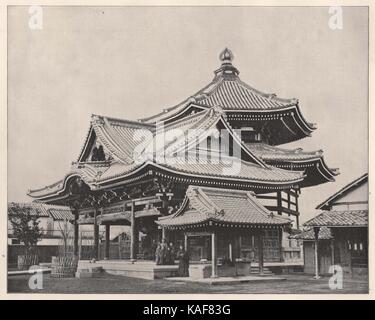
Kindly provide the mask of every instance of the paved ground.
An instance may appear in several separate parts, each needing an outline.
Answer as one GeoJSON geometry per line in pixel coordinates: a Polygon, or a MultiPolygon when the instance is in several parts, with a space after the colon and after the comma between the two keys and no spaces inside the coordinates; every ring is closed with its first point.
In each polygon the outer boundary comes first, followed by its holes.
{"type": "Polygon", "coordinates": [[[314,280],[311,276],[301,275],[286,275],[287,280],[282,282],[248,283],[225,285],[213,285],[197,283],[178,282],[165,280],[146,280],[126,277],[122,276],[102,275],[97,278],[93,278],[79,279],[75,278],[67,279],[61,279],[51,278],[48,274],[43,277],[43,290],[29,290],[28,283],[29,276],[12,276],[8,277],[8,293],[75,293],[142,293],[146,294],[153,293],[257,293],[334,293],[368,293],[368,287],[366,282],[357,280],[344,281],[343,290],[331,290],[328,285],[328,278],[314,280]]]}
{"type": "Polygon", "coordinates": [[[356,280],[344,281],[343,290],[331,290],[328,285],[328,278],[323,278],[319,280],[314,280],[311,276],[301,275],[290,275],[282,276],[288,279],[282,282],[248,283],[225,285],[213,285],[197,283],[178,282],[165,280],[146,280],[126,277],[122,276],[102,275],[97,278],[79,279],[74,278],[68,279],[59,279],[51,278],[48,274],[43,277],[43,290],[33,290],[29,289],[28,284],[29,276],[12,276],[8,277],[8,293],[31,293],[35,292],[42,293],[148,293],[245,293],[351,293],[368,293],[368,287],[365,281],[356,280]]]}

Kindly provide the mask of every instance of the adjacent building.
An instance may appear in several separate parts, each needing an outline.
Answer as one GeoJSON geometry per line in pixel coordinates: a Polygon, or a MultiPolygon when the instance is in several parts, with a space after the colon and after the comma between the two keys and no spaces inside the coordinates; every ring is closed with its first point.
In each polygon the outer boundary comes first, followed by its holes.
{"type": "Polygon", "coordinates": [[[368,173],[353,181],[318,205],[316,209],[323,211],[318,215],[304,224],[307,230],[293,237],[297,239],[303,240],[304,250],[304,271],[307,273],[315,273],[317,277],[320,275],[330,273],[330,267],[334,265],[338,265],[342,267],[343,271],[350,276],[360,276],[367,275],[368,271],[368,173]]]}

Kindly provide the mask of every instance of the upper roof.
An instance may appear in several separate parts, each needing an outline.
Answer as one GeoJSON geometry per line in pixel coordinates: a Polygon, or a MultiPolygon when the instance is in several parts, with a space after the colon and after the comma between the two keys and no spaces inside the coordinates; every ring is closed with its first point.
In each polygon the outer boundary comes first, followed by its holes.
{"type": "Polygon", "coordinates": [[[201,225],[207,223],[221,226],[228,225],[235,225],[239,226],[243,225],[262,226],[284,226],[290,224],[290,220],[283,217],[276,216],[261,205],[259,201],[249,192],[237,190],[223,189],[193,186],[189,186],[183,204],[175,214],[168,216],[159,218],[158,224],[168,228],[178,227],[192,225],[201,225]]]}
{"type": "Polygon", "coordinates": [[[348,210],[346,211],[324,211],[320,214],[312,219],[311,219],[305,223],[304,222],[304,226],[317,227],[325,226],[330,227],[368,227],[368,210],[348,210]]]}
{"type": "Polygon", "coordinates": [[[316,209],[329,210],[332,204],[348,193],[357,188],[368,181],[368,173],[365,173],[357,179],[356,179],[344,187],[324,201],[317,206],[316,209]]]}
{"type": "Polygon", "coordinates": [[[50,205],[42,203],[32,202],[34,203],[16,203],[12,202],[8,204],[8,215],[17,215],[22,214],[24,209],[29,209],[31,214],[40,217],[47,217],[45,218],[51,217],[54,221],[67,220],[73,220],[74,216],[71,211],[69,207],[64,206],[50,205]]]}
{"type": "Polygon", "coordinates": [[[275,110],[280,111],[287,109],[291,107],[296,107],[295,113],[299,113],[301,120],[307,131],[311,132],[315,129],[314,124],[306,122],[300,113],[298,106],[298,99],[293,98],[289,99],[279,98],[275,93],[264,93],[254,88],[242,81],[239,77],[239,72],[237,68],[232,65],[233,55],[231,51],[226,48],[220,55],[220,59],[222,63],[221,67],[215,71],[215,77],[209,84],[179,104],[172,107],[168,108],[157,114],[140,120],[143,122],[153,123],[161,121],[165,121],[174,117],[185,110],[190,106],[194,106],[203,109],[218,106],[222,107],[226,111],[253,111],[258,112],[275,110]]]}

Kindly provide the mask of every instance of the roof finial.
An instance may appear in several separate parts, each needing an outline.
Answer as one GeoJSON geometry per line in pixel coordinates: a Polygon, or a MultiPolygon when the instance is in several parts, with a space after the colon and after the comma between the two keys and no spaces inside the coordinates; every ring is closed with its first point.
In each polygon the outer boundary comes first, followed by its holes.
{"type": "Polygon", "coordinates": [[[234,57],[233,53],[232,52],[232,51],[227,48],[225,48],[220,54],[219,59],[220,57],[220,59],[223,63],[228,62],[226,63],[230,62],[229,63],[233,61],[234,57]]]}
{"type": "Polygon", "coordinates": [[[227,48],[226,48],[220,53],[219,57],[222,63],[220,68],[216,70],[215,71],[215,77],[224,77],[227,79],[236,79],[239,73],[238,69],[233,66],[232,62],[234,58],[232,51],[227,48]]]}

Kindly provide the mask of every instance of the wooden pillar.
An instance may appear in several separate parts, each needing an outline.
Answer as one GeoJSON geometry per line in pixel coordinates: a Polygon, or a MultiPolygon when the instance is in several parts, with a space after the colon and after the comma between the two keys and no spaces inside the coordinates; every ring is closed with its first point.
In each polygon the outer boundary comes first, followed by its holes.
{"type": "Polygon", "coordinates": [[[260,230],[260,232],[258,236],[258,260],[259,270],[259,274],[262,275],[264,274],[264,263],[263,246],[263,242],[264,234],[263,236],[264,230],[260,230]]]}
{"type": "Polygon", "coordinates": [[[319,240],[319,232],[320,228],[319,227],[315,227],[313,228],[314,232],[314,258],[315,270],[315,274],[314,278],[317,279],[319,279],[320,278],[319,273],[319,252],[318,247],[319,243],[318,238],[319,240]]]}
{"type": "Polygon", "coordinates": [[[130,258],[132,262],[136,261],[137,250],[138,242],[138,232],[136,224],[135,213],[135,205],[133,200],[131,203],[131,239],[130,258]]]}
{"type": "Polygon", "coordinates": [[[298,230],[299,228],[299,209],[298,204],[299,190],[295,189],[295,209],[297,213],[296,218],[296,226],[298,230]]]}
{"type": "Polygon", "coordinates": [[[93,258],[97,260],[99,259],[99,226],[97,223],[97,219],[98,209],[95,209],[94,218],[94,251],[93,258]]]}
{"type": "Polygon", "coordinates": [[[211,262],[212,272],[211,277],[214,278],[218,277],[217,268],[217,235],[215,231],[212,231],[211,238],[211,245],[212,249],[211,258],[212,261],[211,262]]]}
{"type": "Polygon", "coordinates": [[[232,263],[233,261],[233,249],[232,242],[230,242],[229,245],[229,258],[232,263]]]}
{"type": "Polygon", "coordinates": [[[331,265],[334,265],[335,263],[335,252],[334,243],[334,239],[331,239],[330,243],[331,253],[331,265]]]}
{"type": "Polygon", "coordinates": [[[282,215],[282,196],[281,191],[278,191],[277,194],[277,211],[279,215],[282,215]]]}
{"type": "Polygon", "coordinates": [[[109,259],[110,245],[110,224],[106,224],[105,227],[105,250],[104,259],[107,260],[109,259]]]}
{"type": "Polygon", "coordinates": [[[279,252],[280,256],[280,262],[283,262],[284,261],[283,252],[282,242],[283,236],[283,229],[281,228],[278,229],[279,235],[279,246],[280,254],[279,252]]]}
{"type": "Polygon", "coordinates": [[[162,242],[163,240],[167,243],[168,242],[167,239],[167,231],[165,227],[162,227],[162,242]]]}
{"type": "Polygon", "coordinates": [[[72,210],[74,215],[74,225],[73,244],[73,252],[74,256],[78,257],[79,255],[79,229],[78,220],[79,216],[78,211],[79,210],[76,209],[72,210]]]}
{"type": "Polygon", "coordinates": [[[184,248],[186,252],[188,249],[188,237],[186,232],[184,235],[184,248]]]}

